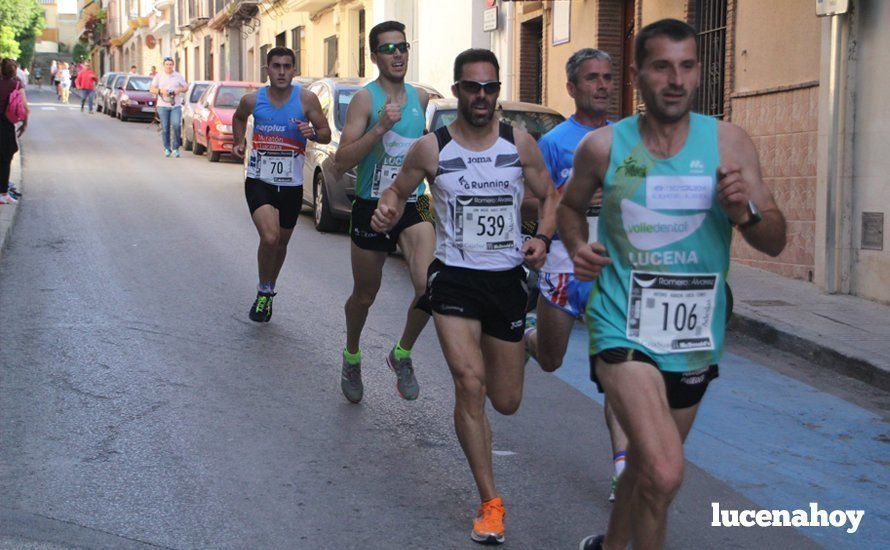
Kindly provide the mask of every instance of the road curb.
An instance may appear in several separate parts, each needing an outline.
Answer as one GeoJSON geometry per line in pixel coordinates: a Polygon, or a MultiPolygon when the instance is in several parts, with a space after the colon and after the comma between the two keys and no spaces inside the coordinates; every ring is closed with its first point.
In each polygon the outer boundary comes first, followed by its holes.
{"type": "MultiPolygon", "coordinates": [[[[0,259],[2,259],[4,253],[10,236],[11,236],[13,227],[20,203],[0,205],[0,259]]],[[[23,192],[25,188],[24,182],[23,157],[22,147],[20,143],[18,153],[14,156],[11,167],[11,181],[15,183],[18,189],[23,192]]]]}
{"type": "Polygon", "coordinates": [[[790,329],[757,318],[750,314],[735,310],[728,329],[756,339],[770,346],[803,358],[822,368],[854,378],[883,390],[890,391],[890,372],[878,365],[849,353],[837,349],[813,339],[796,334],[790,329]]]}

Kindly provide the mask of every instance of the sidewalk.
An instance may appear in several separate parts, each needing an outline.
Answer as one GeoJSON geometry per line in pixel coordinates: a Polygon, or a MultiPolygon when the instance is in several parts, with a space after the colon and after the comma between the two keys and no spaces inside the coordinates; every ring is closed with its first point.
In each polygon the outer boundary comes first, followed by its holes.
{"type": "Polygon", "coordinates": [[[791,279],[733,262],[728,279],[735,298],[734,314],[730,329],[752,336],[768,344],[803,357],[822,367],[856,378],[881,389],[890,390],[890,307],[852,296],[827,294],[811,283],[791,279]]]}
{"type": "MultiPolygon", "coordinates": [[[[0,259],[5,249],[8,238],[11,233],[19,204],[0,204],[0,259]]],[[[21,144],[20,149],[13,159],[11,167],[11,180],[21,192],[24,192],[25,185],[22,177],[23,171],[23,156],[21,144]]]]}

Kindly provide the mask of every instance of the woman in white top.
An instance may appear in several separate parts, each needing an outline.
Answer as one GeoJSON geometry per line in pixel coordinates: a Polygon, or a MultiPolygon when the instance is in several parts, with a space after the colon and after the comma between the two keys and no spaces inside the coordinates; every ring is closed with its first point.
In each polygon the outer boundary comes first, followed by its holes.
{"type": "Polygon", "coordinates": [[[63,61],[61,68],[58,72],[58,76],[61,88],[61,95],[60,99],[63,104],[69,104],[69,99],[71,84],[71,76],[68,63],[63,61]]]}

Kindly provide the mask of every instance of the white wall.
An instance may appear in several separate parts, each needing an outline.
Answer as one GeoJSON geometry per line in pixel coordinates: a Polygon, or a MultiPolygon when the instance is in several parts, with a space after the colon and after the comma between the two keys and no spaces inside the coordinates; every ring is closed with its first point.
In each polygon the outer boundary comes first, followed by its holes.
{"type": "Polygon", "coordinates": [[[873,1],[869,2],[857,2],[858,46],[855,52],[855,127],[853,139],[853,263],[852,292],[857,295],[890,303],[890,239],[887,231],[890,227],[890,187],[886,178],[890,171],[890,157],[887,153],[887,145],[890,141],[890,107],[886,92],[890,87],[890,73],[886,69],[890,61],[890,3],[873,1]],[[882,251],[860,249],[861,237],[861,212],[884,212],[884,247],[882,251]]]}
{"type": "Polygon", "coordinates": [[[417,0],[418,26],[415,49],[412,54],[418,65],[417,81],[431,85],[446,97],[451,97],[450,89],[453,82],[453,68],[454,60],[459,53],[469,48],[491,48],[491,36],[482,30],[482,14],[485,4],[484,0],[451,0],[444,2],[437,0],[417,0]]]}

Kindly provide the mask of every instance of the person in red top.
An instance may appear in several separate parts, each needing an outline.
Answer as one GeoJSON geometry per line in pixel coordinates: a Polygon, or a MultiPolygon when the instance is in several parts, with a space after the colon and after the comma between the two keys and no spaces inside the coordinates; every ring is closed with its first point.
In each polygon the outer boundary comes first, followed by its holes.
{"type": "Polygon", "coordinates": [[[79,72],[75,81],[75,87],[82,92],[81,112],[84,112],[84,106],[88,103],[89,109],[89,113],[93,115],[94,109],[94,99],[95,87],[98,77],[92,69],[90,61],[86,61],[83,66],[83,69],[79,72]]]}

